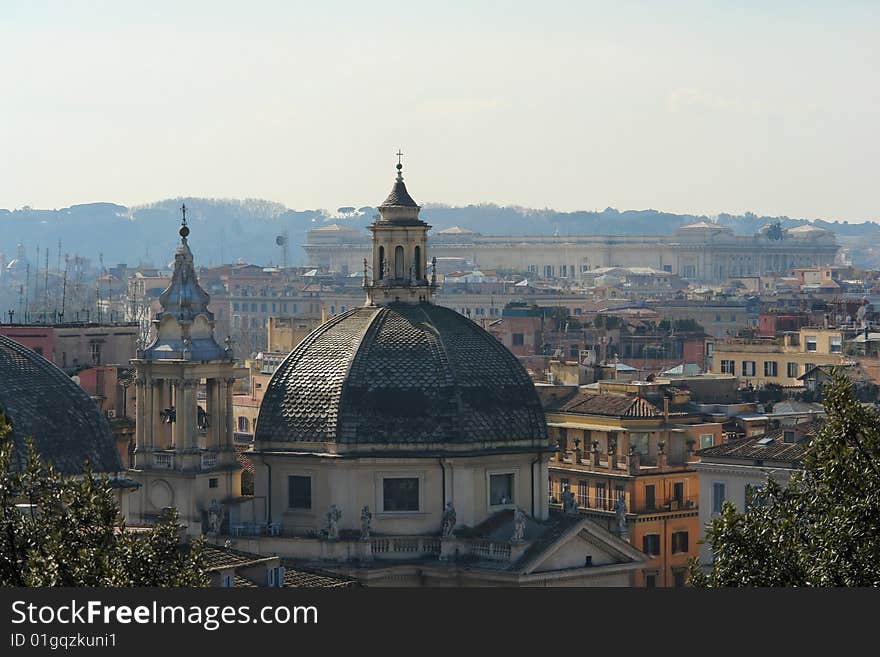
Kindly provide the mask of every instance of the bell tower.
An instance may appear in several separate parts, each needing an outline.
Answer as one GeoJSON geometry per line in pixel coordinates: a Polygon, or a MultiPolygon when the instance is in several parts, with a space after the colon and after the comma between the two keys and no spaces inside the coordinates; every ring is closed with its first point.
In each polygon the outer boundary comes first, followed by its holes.
{"type": "Polygon", "coordinates": [[[364,260],[364,285],[367,305],[384,305],[392,303],[416,303],[431,302],[436,286],[435,261],[432,262],[429,280],[426,252],[427,231],[432,227],[419,219],[420,207],[408,193],[402,175],[402,153],[398,152],[397,177],[391,192],[379,208],[379,216],[369,227],[372,234],[372,269],[364,260]]]}
{"type": "Polygon", "coordinates": [[[186,208],[183,204],[179,244],[176,250],[171,282],[159,297],[161,309],[152,320],[154,338],[149,345],[138,349],[137,358],[131,361],[136,369],[136,419],[134,465],[129,474],[142,485],[130,506],[130,522],[148,523],[159,515],[165,507],[175,506],[189,533],[195,535],[217,530],[217,508],[241,495],[241,470],[233,444],[233,407],[234,363],[230,339],[222,348],[214,338],[214,315],[208,309],[210,298],[198,282],[188,241],[190,230],[186,223],[186,208]]]}

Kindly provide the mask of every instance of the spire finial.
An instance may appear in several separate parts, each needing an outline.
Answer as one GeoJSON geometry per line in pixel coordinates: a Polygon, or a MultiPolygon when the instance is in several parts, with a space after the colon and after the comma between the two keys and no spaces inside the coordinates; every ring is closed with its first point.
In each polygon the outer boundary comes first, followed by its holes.
{"type": "Polygon", "coordinates": [[[402,168],[403,168],[401,159],[403,154],[399,149],[396,155],[398,156],[398,163],[396,167],[398,171],[397,177],[398,181],[402,181],[402,168]]]}
{"type": "Polygon", "coordinates": [[[181,227],[179,231],[180,236],[185,240],[188,235],[190,231],[186,223],[186,207],[184,202],[181,207],[182,215],[182,223],[181,227]]]}

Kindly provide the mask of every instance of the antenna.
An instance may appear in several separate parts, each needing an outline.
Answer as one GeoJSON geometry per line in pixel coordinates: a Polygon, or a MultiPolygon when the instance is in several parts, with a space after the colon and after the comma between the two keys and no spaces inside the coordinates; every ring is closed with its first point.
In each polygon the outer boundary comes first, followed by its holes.
{"type": "Polygon", "coordinates": [[[49,304],[48,289],[49,267],[49,250],[48,246],[45,250],[45,265],[44,288],[43,320],[44,324],[47,322],[48,308],[49,304]]]}
{"type": "Polygon", "coordinates": [[[29,309],[29,294],[30,276],[29,274],[30,266],[28,262],[26,265],[26,273],[25,294],[24,323],[27,324],[28,323],[29,309]]]}
{"type": "Polygon", "coordinates": [[[66,288],[68,271],[67,266],[68,262],[65,256],[65,270],[63,276],[62,298],[61,303],[61,309],[59,317],[59,323],[63,322],[63,318],[65,310],[66,294],[66,288]]]}

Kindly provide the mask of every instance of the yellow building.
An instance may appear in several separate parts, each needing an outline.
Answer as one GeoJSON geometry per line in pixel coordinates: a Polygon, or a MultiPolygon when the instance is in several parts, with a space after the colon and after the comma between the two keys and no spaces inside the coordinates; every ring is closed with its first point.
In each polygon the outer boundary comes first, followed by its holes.
{"type": "Polygon", "coordinates": [[[640,396],[601,391],[580,393],[547,414],[549,433],[558,443],[559,451],[548,463],[551,501],[563,501],[566,487],[574,494],[579,511],[615,532],[649,557],[643,571],[635,574],[634,585],[648,587],[684,586],[686,580],[688,560],[697,553],[699,495],[697,474],[691,468],[694,450],[721,443],[721,424],[700,422],[697,417],[671,410],[668,401],[662,409],[640,396]],[[618,504],[623,499],[626,521],[622,525],[618,504]]]}
{"type": "Polygon", "coordinates": [[[798,378],[816,366],[841,364],[845,362],[843,351],[844,334],[838,329],[802,327],[797,334],[792,333],[776,339],[734,339],[715,343],[712,359],[712,372],[736,375],[742,384],[750,383],[757,388],[771,383],[787,387],[804,387],[798,378]]]}

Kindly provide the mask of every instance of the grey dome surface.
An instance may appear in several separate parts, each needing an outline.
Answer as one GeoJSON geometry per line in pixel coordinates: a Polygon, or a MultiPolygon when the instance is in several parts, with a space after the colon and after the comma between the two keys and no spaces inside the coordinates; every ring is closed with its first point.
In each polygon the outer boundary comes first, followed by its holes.
{"type": "Polygon", "coordinates": [[[447,308],[424,303],[416,305],[400,304],[356,308],[323,324],[306,337],[276,370],[266,390],[258,418],[255,441],[300,441],[333,442],[356,446],[412,447],[417,443],[430,450],[495,448],[492,443],[520,443],[523,448],[547,448],[544,412],[532,382],[521,363],[497,339],[470,320],[447,308]]]}
{"type": "Polygon", "coordinates": [[[124,470],[108,423],[87,393],[57,367],[32,350],[0,334],[0,412],[4,412],[12,425],[13,455],[13,469],[21,470],[26,460],[27,452],[25,440],[30,437],[43,460],[51,462],[60,473],[69,475],[82,473],[84,464],[88,460],[94,472],[117,472],[124,470]]]}

